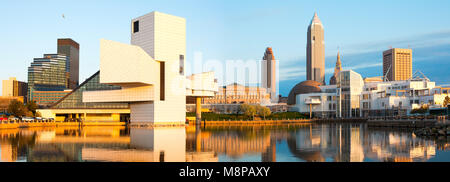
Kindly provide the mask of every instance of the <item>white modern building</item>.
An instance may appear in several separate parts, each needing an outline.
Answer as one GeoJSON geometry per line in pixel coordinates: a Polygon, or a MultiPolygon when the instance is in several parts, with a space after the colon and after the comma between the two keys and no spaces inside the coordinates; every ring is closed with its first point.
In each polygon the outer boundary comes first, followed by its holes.
{"type": "Polygon", "coordinates": [[[426,78],[415,77],[408,80],[383,82],[382,80],[368,79],[366,83],[359,74],[351,70],[346,71],[341,71],[338,76],[337,85],[322,86],[321,83],[309,80],[298,84],[291,91],[288,102],[291,111],[295,111],[303,113],[311,113],[313,117],[328,118],[344,118],[365,117],[388,116],[397,116],[408,115],[412,110],[425,106],[432,108],[438,108],[442,107],[445,97],[450,96],[450,88],[436,86],[435,83],[426,78]],[[295,101],[291,100],[295,97],[295,101]]]}
{"type": "Polygon", "coordinates": [[[412,79],[400,81],[378,82],[366,83],[363,91],[361,94],[361,116],[367,117],[368,116],[386,116],[407,115],[411,110],[419,108],[425,105],[429,107],[442,107],[445,96],[449,96],[449,88],[436,87],[435,83],[425,78],[419,79],[412,79]]]}
{"type": "Polygon", "coordinates": [[[120,90],[94,91],[83,91],[83,102],[92,103],[122,102],[129,103],[130,107],[130,116],[132,124],[184,124],[186,117],[186,96],[194,96],[198,97],[213,96],[217,89],[217,85],[212,72],[196,75],[186,78],[184,70],[185,61],[186,39],[186,22],[184,18],[157,12],[153,12],[132,20],[131,25],[131,45],[121,43],[108,40],[100,40],[100,83],[104,84],[121,86],[120,90]]]}
{"type": "Polygon", "coordinates": [[[290,110],[303,113],[310,113],[313,117],[328,118],[347,118],[358,117],[360,116],[359,109],[359,99],[364,83],[361,75],[351,70],[339,71],[336,85],[323,86],[320,82],[310,80],[302,82],[296,85],[291,91],[288,98],[288,103],[290,105],[290,110]]]}

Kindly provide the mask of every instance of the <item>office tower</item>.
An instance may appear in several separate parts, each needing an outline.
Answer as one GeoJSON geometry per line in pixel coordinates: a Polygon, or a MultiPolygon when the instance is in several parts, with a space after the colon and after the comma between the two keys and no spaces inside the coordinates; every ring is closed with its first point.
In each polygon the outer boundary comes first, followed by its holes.
{"type": "MultiPolygon", "coordinates": [[[[14,97],[21,96],[26,97],[27,95],[27,83],[25,82],[17,81],[15,77],[10,77],[9,80],[3,80],[2,83],[2,96],[14,97]]],[[[24,100],[26,100],[25,98],[24,100]]]]}
{"type": "Polygon", "coordinates": [[[278,98],[276,91],[277,84],[276,81],[276,61],[271,47],[267,47],[262,62],[261,68],[262,70],[261,74],[262,80],[261,78],[262,83],[262,87],[266,89],[266,91],[270,94],[270,98],[272,102],[276,102],[278,98]]]}
{"type": "Polygon", "coordinates": [[[394,49],[390,49],[383,52],[383,76],[385,76],[385,80],[389,81],[406,80],[410,79],[412,76],[412,51],[411,49],[407,49],[393,48],[394,49]]]}
{"type": "Polygon", "coordinates": [[[337,78],[339,73],[342,69],[340,57],[340,53],[338,51],[336,65],[333,76],[330,79],[330,85],[336,85],[337,83],[336,77],[337,78]]]}
{"type": "Polygon", "coordinates": [[[35,58],[31,64],[28,68],[28,100],[35,100],[33,97],[33,91],[64,91],[67,87],[67,79],[66,74],[68,69],[69,59],[65,55],[57,54],[44,54],[43,58],[35,58]]]}
{"type": "Polygon", "coordinates": [[[324,28],[321,22],[316,12],[308,28],[307,39],[307,80],[313,80],[321,83],[325,85],[325,53],[324,32],[324,28]]]}
{"type": "Polygon", "coordinates": [[[79,82],[79,44],[68,37],[67,39],[58,39],[57,44],[58,44],[57,49],[57,53],[59,54],[63,54],[67,56],[69,60],[68,69],[67,80],[68,78],[67,85],[68,83],[67,88],[72,89],[76,88],[78,86],[79,82]]]}

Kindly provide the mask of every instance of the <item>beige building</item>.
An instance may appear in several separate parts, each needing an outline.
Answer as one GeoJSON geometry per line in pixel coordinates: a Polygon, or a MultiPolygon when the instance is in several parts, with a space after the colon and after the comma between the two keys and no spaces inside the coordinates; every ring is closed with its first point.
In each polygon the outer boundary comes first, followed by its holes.
{"type": "Polygon", "coordinates": [[[278,98],[276,88],[277,90],[276,71],[276,60],[274,56],[273,51],[271,47],[268,47],[265,52],[262,62],[261,68],[262,70],[261,74],[262,80],[261,78],[262,83],[262,87],[265,88],[270,95],[270,98],[272,102],[277,102],[278,98]]]}
{"type": "Polygon", "coordinates": [[[17,81],[15,77],[10,77],[9,80],[3,80],[2,83],[2,96],[9,97],[16,97],[21,96],[26,97],[27,93],[27,83],[25,82],[17,81]]]}
{"type": "Polygon", "coordinates": [[[385,76],[385,80],[390,81],[409,80],[412,76],[412,50],[410,49],[406,49],[394,48],[383,52],[383,75],[385,76]]]}
{"type": "Polygon", "coordinates": [[[313,80],[321,83],[325,86],[325,53],[324,32],[324,28],[319,18],[316,12],[308,28],[307,39],[307,80],[313,80]]]}
{"type": "Polygon", "coordinates": [[[207,98],[203,98],[203,103],[206,104],[270,104],[270,95],[265,88],[257,87],[245,86],[235,83],[234,84],[230,84],[226,86],[219,87],[218,92],[214,97],[207,98]]]}

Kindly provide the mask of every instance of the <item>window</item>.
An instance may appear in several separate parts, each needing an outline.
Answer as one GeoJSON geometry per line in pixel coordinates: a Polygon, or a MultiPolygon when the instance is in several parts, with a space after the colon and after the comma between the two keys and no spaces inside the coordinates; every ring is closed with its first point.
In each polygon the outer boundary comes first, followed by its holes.
{"type": "Polygon", "coordinates": [[[133,33],[135,33],[139,32],[139,21],[135,21],[133,24],[133,33]]]}
{"type": "Polygon", "coordinates": [[[165,100],[165,62],[160,62],[160,100],[163,101],[165,100]]]}
{"type": "Polygon", "coordinates": [[[179,73],[180,75],[184,75],[184,55],[180,55],[179,62],[180,60],[179,64],[180,68],[179,73]]]}

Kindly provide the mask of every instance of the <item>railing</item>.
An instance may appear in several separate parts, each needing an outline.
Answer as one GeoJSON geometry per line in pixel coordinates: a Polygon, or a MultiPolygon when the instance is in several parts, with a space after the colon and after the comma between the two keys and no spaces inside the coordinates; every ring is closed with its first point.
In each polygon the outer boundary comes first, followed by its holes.
{"type": "Polygon", "coordinates": [[[58,121],[51,119],[28,119],[24,120],[18,119],[12,119],[4,120],[0,121],[0,125],[9,124],[24,124],[41,123],[78,123],[82,122],[82,119],[74,118],[67,118],[63,121],[58,121]]]}

